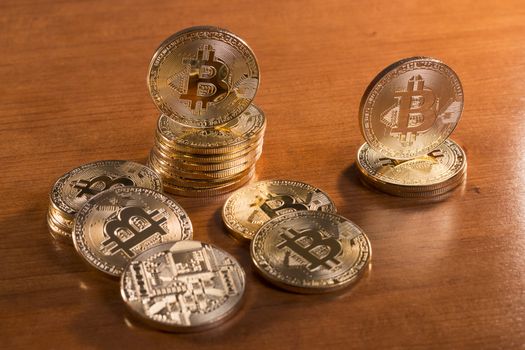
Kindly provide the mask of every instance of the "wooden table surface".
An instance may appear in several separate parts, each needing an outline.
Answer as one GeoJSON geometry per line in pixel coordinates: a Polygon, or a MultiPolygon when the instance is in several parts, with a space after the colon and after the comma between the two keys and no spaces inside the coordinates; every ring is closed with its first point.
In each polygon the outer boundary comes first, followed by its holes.
{"type": "Polygon", "coordinates": [[[506,349],[525,348],[525,166],[525,6],[522,1],[251,1],[128,1],[124,2],[3,0],[0,4],[0,145],[1,152],[0,209],[0,348],[175,348],[236,349],[367,348],[506,349]],[[249,251],[225,234],[219,213],[225,196],[202,200],[176,197],[193,220],[194,238],[217,245],[236,256],[247,271],[247,295],[242,311],[227,323],[204,333],[180,335],[154,331],[128,318],[119,294],[119,284],[87,266],[70,246],[56,244],[48,233],[45,218],[50,188],[57,177],[80,164],[102,159],[127,159],[144,162],[153,141],[157,111],[148,94],[145,79],[150,58],[160,42],[175,31],[198,24],[213,24],[230,29],[248,41],[258,57],[263,78],[255,100],[265,111],[268,121],[263,155],[257,166],[257,179],[283,178],[305,181],[325,190],[336,202],[339,212],[366,230],[373,248],[372,269],[355,286],[339,293],[323,295],[299,295],[281,291],[261,281],[250,264],[249,251]],[[354,166],[357,148],[364,142],[359,130],[357,111],[364,88],[379,71],[398,59],[421,54],[442,59],[460,75],[465,93],[465,110],[453,137],[468,152],[468,182],[445,201],[433,203],[397,198],[367,190],[358,183],[354,166]]]}

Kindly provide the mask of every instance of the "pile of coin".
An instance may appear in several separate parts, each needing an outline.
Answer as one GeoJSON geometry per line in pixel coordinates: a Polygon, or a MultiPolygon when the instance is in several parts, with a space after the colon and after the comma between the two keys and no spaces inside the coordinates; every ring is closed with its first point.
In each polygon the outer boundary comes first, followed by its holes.
{"type": "Polygon", "coordinates": [[[233,256],[212,245],[193,240],[193,230],[191,221],[184,209],[176,202],[162,193],[162,183],[157,173],[143,165],[128,161],[111,160],[91,163],[78,167],[60,177],[53,186],[50,196],[51,203],[48,215],[49,229],[54,238],[73,243],[77,252],[89,265],[106,274],[120,278],[121,297],[134,316],[155,327],[166,330],[187,332],[205,329],[213,326],[233,315],[240,307],[245,291],[245,272],[233,256]],[[62,225],[57,227],[57,221],[62,225]]]}
{"type": "Polygon", "coordinates": [[[362,181],[365,185],[395,196],[423,198],[433,197],[445,194],[465,182],[467,169],[466,154],[458,144],[448,138],[458,123],[463,109],[463,91],[459,78],[452,69],[439,60],[423,57],[414,57],[399,61],[386,68],[375,77],[366,90],[361,101],[360,110],[360,120],[361,130],[366,142],[358,151],[356,164],[362,181]]]}
{"type": "Polygon", "coordinates": [[[251,184],[234,192],[223,205],[222,216],[226,227],[233,236],[243,242],[251,242],[250,251],[253,264],[262,277],[280,288],[299,293],[318,293],[338,290],[351,284],[365,271],[371,258],[371,246],[366,234],[351,221],[337,214],[335,205],[325,192],[308,184],[296,181],[282,180],[267,180],[251,184]]]}
{"type": "Polygon", "coordinates": [[[243,40],[226,30],[214,27],[192,27],[177,33],[165,40],[156,51],[151,61],[148,77],[148,87],[153,100],[161,114],[157,123],[154,148],[150,152],[148,163],[162,178],[166,191],[177,195],[194,197],[218,195],[241,187],[253,177],[256,163],[261,155],[266,123],[264,112],[252,103],[259,84],[259,70],[255,56],[250,48],[243,40]]]}
{"type": "Polygon", "coordinates": [[[162,192],[162,183],[160,177],[151,169],[143,165],[134,162],[121,160],[98,161],[83,165],[68,172],[59,178],[52,187],[50,194],[50,203],[47,218],[48,227],[53,237],[66,242],[72,243],[72,232],[74,219],[77,213],[84,204],[95,195],[103,191],[114,187],[129,186],[139,186],[162,192]]]}

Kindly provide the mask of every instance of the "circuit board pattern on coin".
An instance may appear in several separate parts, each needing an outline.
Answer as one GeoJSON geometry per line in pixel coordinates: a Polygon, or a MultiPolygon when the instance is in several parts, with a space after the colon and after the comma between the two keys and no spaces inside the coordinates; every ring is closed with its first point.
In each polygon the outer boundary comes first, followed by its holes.
{"type": "Polygon", "coordinates": [[[138,256],[128,265],[121,278],[121,294],[124,301],[133,314],[151,325],[163,329],[175,331],[195,331],[210,327],[231,315],[240,307],[245,287],[245,274],[238,262],[229,254],[211,245],[195,241],[181,241],[172,243],[167,243],[157,246],[138,256]]]}

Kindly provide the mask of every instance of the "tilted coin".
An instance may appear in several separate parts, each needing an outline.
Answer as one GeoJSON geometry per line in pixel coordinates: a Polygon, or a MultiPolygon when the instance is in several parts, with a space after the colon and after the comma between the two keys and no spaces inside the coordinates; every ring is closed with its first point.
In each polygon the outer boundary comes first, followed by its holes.
{"type": "Polygon", "coordinates": [[[139,255],[126,267],[121,279],[121,295],[129,310],[137,317],[154,327],[170,331],[190,332],[202,330],[216,325],[231,316],[240,308],[245,289],[245,273],[234,257],[212,245],[195,241],[180,241],[161,244],[139,255]]]}
{"type": "Polygon", "coordinates": [[[180,123],[195,127],[209,127],[226,123],[238,116],[247,109],[255,95],[259,82],[259,68],[254,54],[244,41],[226,30],[210,26],[187,28],[166,39],[155,52],[150,64],[148,78],[148,87],[154,102],[161,112],[180,123]]]}
{"type": "Polygon", "coordinates": [[[58,179],[54,185],[50,194],[51,204],[61,212],[74,216],[79,209],[91,198],[102,191],[115,187],[126,186],[137,186],[152,189],[158,191],[162,191],[162,183],[160,177],[151,169],[141,164],[129,161],[119,160],[107,160],[105,161],[99,161],[83,165],[70,171],[58,179]]]}
{"type": "Polygon", "coordinates": [[[176,202],[163,194],[149,189],[136,187],[118,187],[103,192],[94,197],[81,208],[76,217],[73,230],[73,239],[76,250],[87,261],[97,269],[113,276],[119,276],[129,261],[142,252],[158,244],[169,241],[187,240],[192,238],[192,224],[184,209],[176,202]]]}
{"type": "Polygon", "coordinates": [[[238,190],[229,197],[223,206],[222,215],[223,221],[230,232],[236,237],[244,241],[248,241],[252,239],[258,229],[269,220],[277,216],[282,214],[299,210],[314,210],[330,212],[336,212],[335,205],[328,195],[319,189],[308,184],[296,181],[284,180],[266,180],[254,183],[238,190]]]}
{"type": "Polygon", "coordinates": [[[239,116],[222,125],[206,128],[197,128],[187,126],[176,121],[165,115],[161,115],[158,120],[157,127],[157,136],[162,143],[170,145],[171,148],[193,153],[210,154],[229,153],[246,147],[253,143],[263,135],[266,124],[266,120],[263,112],[259,108],[252,104],[239,116]]]}
{"type": "Polygon", "coordinates": [[[446,186],[448,182],[452,182],[456,179],[461,177],[466,170],[466,156],[462,148],[456,143],[450,139],[448,139],[436,149],[432,150],[429,154],[412,159],[403,161],[391,159],[384,156],[375,151],[366,143],[362,145],[358,151],[357,162],[358,168],[364,176],[373,181],[401,191],[416,192],[433,190],[442,187],[446,186]]]}
{"type": "Polygon", "coordinates": [[[368,265],[371,257],[371,248],[370,243],[365,233],[351,221],[334,213],[315,211],[297,211],[275,217],[262,226],[257,232],[251,243],[250,251],[253,262],[259,273],[270,282],[284,289],[301,293],[313,293],[333,291],[347,286],[356,280],[368,265]]]}
{"type": "Polygon", "coordinates": [[[452,69],[439,60],[423,57],[413,57],[396,62],[385,69],[373,80],[366,90],[361,101],[360,110],[360,118],[361,130],[366,141],[375,151],[389,158],[396,159],[410,159],[430,153],[445,141],[455,128],[460,118],[463,107],[463,91],[459,78],[452,69]]]}

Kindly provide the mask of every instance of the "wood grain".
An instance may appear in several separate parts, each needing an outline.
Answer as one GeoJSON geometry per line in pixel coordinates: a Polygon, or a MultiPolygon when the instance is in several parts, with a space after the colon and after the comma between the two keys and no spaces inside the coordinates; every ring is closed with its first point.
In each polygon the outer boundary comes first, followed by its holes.
{"type": "Polygon", "coordinates": [[[0,347],[8,349],[29,348],[204,348],[208,349],[235,348],[297,349],[306,348],[434,348],[438,349],[523,348],[525,343],[525,166],[523,155],[525,148],[525,8],[522,1],[249,1],[124,1],[63,1],[5,0],[0,3],[0,142],[1,148],[0,209],[0,347]],[[253,48],[260,62],[262,81],[256,100],[268,117],[264,151],[257,168],[257,179],[280,178],[301,180],[322,188],[334,199],[341,214],[353,220],[368,233],[373,247],[372,270],[352,288],[333,295],[305,296],[280,291],[260,280],[251,266],[248,251],[226,235],[218,213],[225,197],[203,200],[176,198],[189,213],[195,227],[195,238],[216,244],[236,256],[248,272],[247,297],[241,312],[232,321],[205,333],[182,335],[162,333],[128,320],[119,296],[118,283],[102,276],[82,262],[71,247],[54,243],[47,231],[45,220],[49,189],[59,175],[83,163],[101,159],[127,159],[144,161],[152,145],[157,112],[145,85],[148,63],[159,42],[179,29],[198,24],[213,24],[228,28],[245,39],[253,48]],[[416,55],[439,57],[457,71],[464,85],[466,104],[463,117],[452,137],[466,149],[469,165],[467,184],[443,202],[429,203],[387,196],[364,189],[356,180],[355,153],[363,141],[358,128],[357,109],[365,87],[378,71],[397,59],[416,55]]]}

